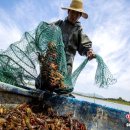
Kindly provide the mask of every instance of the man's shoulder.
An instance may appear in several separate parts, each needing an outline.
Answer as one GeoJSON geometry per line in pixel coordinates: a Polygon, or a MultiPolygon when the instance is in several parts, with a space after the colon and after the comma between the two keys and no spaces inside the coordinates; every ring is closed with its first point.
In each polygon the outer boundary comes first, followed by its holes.
{"type": "Polygon", "coordinates": [[[60,26],[64,21],[60,19],[54,22],[56,26],[57,25],[60,26]]]}

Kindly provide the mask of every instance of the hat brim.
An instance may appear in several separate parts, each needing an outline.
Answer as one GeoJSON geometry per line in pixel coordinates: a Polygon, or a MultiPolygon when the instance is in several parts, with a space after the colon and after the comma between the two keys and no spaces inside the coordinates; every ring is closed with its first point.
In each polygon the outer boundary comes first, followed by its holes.
{"type": "Polygon", "coordinates": [[[62,7],[63,10],[72,10],[82,13],[82,17],[86,19],[88,18],[88,14],[86,13],[82,10],[69,7],[68,8],[66,7],[62,7]]]}

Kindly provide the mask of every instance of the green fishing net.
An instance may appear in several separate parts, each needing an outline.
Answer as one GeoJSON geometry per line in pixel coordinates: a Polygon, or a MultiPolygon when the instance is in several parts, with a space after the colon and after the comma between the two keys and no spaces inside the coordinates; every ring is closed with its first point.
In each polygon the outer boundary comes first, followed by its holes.
{"type": "MultiPolygon", "coordinates": [[[[80,66],[74,71],[72,75],[68,74],[67,69],[66,60],[66,56],[64,50],[64,44],[62,39],[61,30],[56,26],[45,22],[41,22],[35,30],[31,32],[25,32],[20,41],[16,42],[12,44],[4,51],[0,51],[0,81],[14,85],[23,85],[28,86],[29,81],[35,81],[36,77],[38,76],[37,69],[36,69],[39,63],[40,65],[40,70],[43,75],[43,80],[48,80],[52,86],[53,85],[60,84],[59,89],[62,89],[62,91],[68,91],[73,89],[75,85],[77,79],[79,75],[88,62],[89,60],[86,58],[80,66]]],[[[117,81],[116,80],[111,73],[101,57],[99,55],[95,55],[98,64],[97,69],[95,76],[95,83],[100,87],[107,87],[113,84],[117,81]]]]}

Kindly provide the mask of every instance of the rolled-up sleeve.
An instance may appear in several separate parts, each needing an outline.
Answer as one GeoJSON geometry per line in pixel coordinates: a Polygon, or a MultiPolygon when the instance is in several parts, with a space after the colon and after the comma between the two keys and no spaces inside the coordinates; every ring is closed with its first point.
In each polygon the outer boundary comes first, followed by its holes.
{"type": "Polygon", "coordinates": [[[83,33],[82,29],[81,29],[78,34],[78,40],[79,38],[78,43],[78,51],[80,55],[86,55],[88,50],[91,48],[92,48],[92,43],[87,35],[83,33]]]}

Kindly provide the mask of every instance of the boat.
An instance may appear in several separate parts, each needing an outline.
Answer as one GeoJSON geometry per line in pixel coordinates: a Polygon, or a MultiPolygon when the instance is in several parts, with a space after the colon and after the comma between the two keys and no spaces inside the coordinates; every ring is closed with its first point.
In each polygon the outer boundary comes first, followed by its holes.
{"type": "Polygon", "coordinates": [[[95,103],[91,103],[87,101],[85,101],[79,100],[75,98],[69,97],[63,95],[49,94],[43,91],[27,87],[22,88],[12,85],[6,83],[0,82],[0,104],[5,106],[6,107],[14,107],[18,105],[19,104],[33,102],[34,100],[42,104],[41,106],[45,105],[49,105],[50,106],[60,115],[64,115],[68,113],[72,113],[73,117],[74,118],[79,120],[85,123],[87,130],[129,130],[130,128],[128,119],[126,118],[129,113],[129,112],[112,108],[100,105],[95,103]]]}

